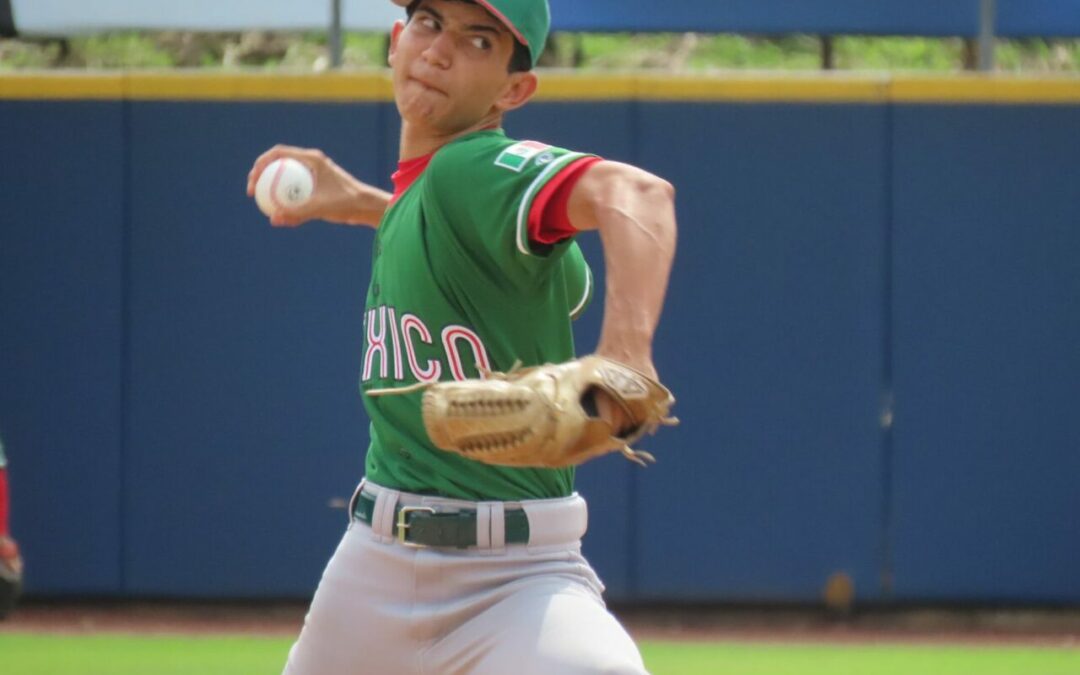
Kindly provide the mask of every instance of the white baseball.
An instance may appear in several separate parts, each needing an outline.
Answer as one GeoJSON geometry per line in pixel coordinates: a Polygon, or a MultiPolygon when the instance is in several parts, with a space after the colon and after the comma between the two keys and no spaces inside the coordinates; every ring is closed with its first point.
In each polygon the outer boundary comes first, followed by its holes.
{"type": "Polygon", "coordinates": [[[300,206],[311,197],[314,187],[314,179],[310,170],[300,161],[290,158],[282,158],[272,162],[263,170],[256,184],[255,197],[259,209],[269,217],[277,209],[300,206]]]}

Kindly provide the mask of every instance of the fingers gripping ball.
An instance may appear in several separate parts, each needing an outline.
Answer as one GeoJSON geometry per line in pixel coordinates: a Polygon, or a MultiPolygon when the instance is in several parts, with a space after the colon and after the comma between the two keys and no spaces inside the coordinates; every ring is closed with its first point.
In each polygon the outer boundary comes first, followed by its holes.
{"type": "Polygon", "coordinates": [[[262,172],[256,184],[255,197],[259,209],[268,216],[283,208],[293,208],[303,205],[311,196],[314,189],[314,179],[310,170],[300,161],[290,158],[282,158],[272,162],[262,172]]]}
{"type": "MultiPolygon", "coordinates": [[[[576,465],[600,455],[615,451],[640,464],[654,460],[648,453],[631,450],[630,445],[647,433],[653,433],[662,425],[673,425],[678,421],[668,415],[675,398],[667,388],[643,373],[606,358],[591,356],[569,362],[488,374],[485,379],[427,385],[422,404],[424,424],[435,446],[484,463],[511,466],[558,467],[576,465]],[[631,424],[630,430],[617,434],[609,422],[598,415],[591,401],[597,391],[603,391],[622,411],[631,424]]],[[[394,390],[368,391],[368,395],[380,395],[394,390]]]]}

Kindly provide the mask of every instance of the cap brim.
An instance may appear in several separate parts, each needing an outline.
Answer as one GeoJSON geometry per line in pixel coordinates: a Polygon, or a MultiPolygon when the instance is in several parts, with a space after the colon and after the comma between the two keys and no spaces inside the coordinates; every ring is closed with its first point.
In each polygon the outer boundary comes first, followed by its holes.
{"type": "Polygon", "coordinates": [[[499,20],[512,34],[518,42],[531,49],[531,46],[522,34],[516,27],[511,20],[489,2],[489,0],[475,0],[476,3],[483,7],[491,14],[499,20]]]}

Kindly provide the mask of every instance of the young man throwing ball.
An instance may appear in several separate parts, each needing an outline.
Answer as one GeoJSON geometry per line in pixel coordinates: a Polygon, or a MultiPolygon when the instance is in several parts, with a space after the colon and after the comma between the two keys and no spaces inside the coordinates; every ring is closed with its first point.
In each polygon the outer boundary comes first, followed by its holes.
{"type": "Polygon", "coordinates": [[[249,195],[266,165],[282,156],[301,160],[315,175],[316,192],[305,204],[273,212],[273,226],[294,226],[313,218],[377,228],[367,302],[361,380],[372,429],[365,476],[350,505],[353,521],[325,571],[285,670],[288,675],[355,673],[505,674],[645,673],[638,649],[601,600],[602,585],[579,551],[587,520],[585,503],[573,490],[573,468],[550,463],[489,464],[483,454],[529,435],[490,434],[452,453],[435,446],[422,414],[423,389],[436,383],[497,379],[515,367],[574,362],[570,321],[589,301],[593,281],[573,237],[582,231],[598,230],[605,250],[607,291],[601,338],[595,354],[619,364],[597,368],[613,387],[597,386],[582,398],[588,425],[603,424],[603,437],[615,440],[642,423],[634,408],[616,394],[622,381],[633,395],[635,374],[655,377],[651,344],[663,303],[676,240],[673,187],[641,169],[537,142],[509,140],[501,129],[503,114],[527,104],[537,88],[535,66],[550,25],[547,0],[394,0],[407,8],[408,19],[393,26],[389,59],[402,130],[393,195],[357,181],[319,151],[278,146],[258,158],[249,176],[249,195]]]}

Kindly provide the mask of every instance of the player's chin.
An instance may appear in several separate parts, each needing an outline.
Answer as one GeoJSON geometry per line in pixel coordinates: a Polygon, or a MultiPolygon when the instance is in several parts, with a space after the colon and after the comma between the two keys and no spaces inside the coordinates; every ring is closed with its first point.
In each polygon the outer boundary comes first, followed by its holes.
{"type": "Polygon", "coordinates": [[[403,120],[415,124],[436,128],[441,127],[441,123],[446,116],[446,111],[439,101],[422,95],[418,95],[405,98],[398,103],[399,112],[403,120]]]}

